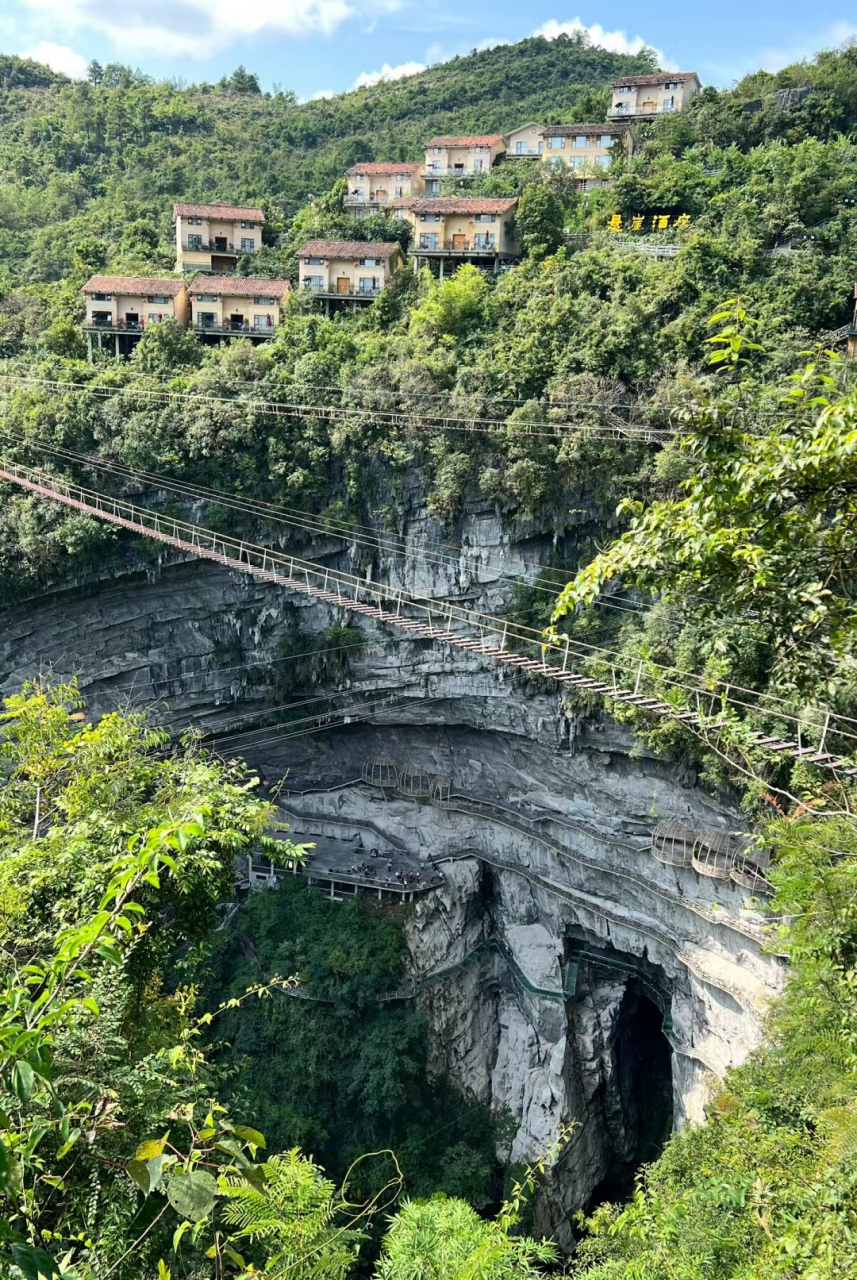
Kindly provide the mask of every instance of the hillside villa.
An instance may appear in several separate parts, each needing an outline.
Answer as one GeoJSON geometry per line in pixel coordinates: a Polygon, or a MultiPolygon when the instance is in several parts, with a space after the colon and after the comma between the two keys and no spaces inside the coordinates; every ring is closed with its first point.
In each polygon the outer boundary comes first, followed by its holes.
{"type": "Polygon", "coordinates": [[[630,117],[652,119],[657,115],[679,112],[685,109],[701,88],[701,83],[696,72],[659,73],[627,77],[613,82],[611,104],[608,110],[608,118],[612,121],[630,117]]]}
{"type": "Polygon", "coordinates": [[[200,272],[219,274],[234,270],[240,256],[257,252],[262,246],[262,229],[265,219],[263,209],[233,205],[219,201],[212,204],[176,203],[173,207],[173,220],[176,230],[177,270],[187,273],[200,272]]]}
{"type": "Polygon", "coordinates": [[[490,265],[496,271],[501,264],[520,256],[520,247],[510,236],[510,223],[518,202],[517,198],[468,198],[442,197],[398,201],[393,204],[399,215],[412,225],[413,235],[409,251],[417,271],[421,260],[438,260],[441,280],[444,273],[444,262],[449,260],[474,262],[480,265],[490,265]]]}
{"type": "Polygon", "coordinates": [[[403,253],[398,242],[312,240],[305,243],[297,252],[299,267],[299,287],[325,300],[328,313],[331,301],[371,302],[389,282],[393,273],[403,262],[403,253]]]}
{"type": "Polygon", "coordinates": [[[440,179],[446,177],[465,177],[489,171],[498,157],[505,154],[506,146],[503,134],[490,135],[438,136],[426,143],[424,175],[426,196],[440,195],[440,179]]]}
{"type": "Polygon", "coordinates": [[[115,355],[129,355],[143,332],[151,325],[171,318],[186,328],[189,317],[189,302],[186,281],[181,279],[137,277],[120,277],[92,275],[82,288],[86,311],[84,325],[90,363],[93,350],[93,337],[97,335],[98,349],[102,349],[104,335],[112,336],[115,355]]]}
{"type": "Polygon", "coordinates": [[[531,121],[513,130],[505,135],[506,150],[505,154],[507,159],[513,159],[529,157],[541,157],[543,152],[544,126],[531,121]]]}
{"type": "Polygon", "coordinates": [[[256,340],[271,339],[280,323],[282,300],[292,287],[287,280],[226,276],[208,276],[201,274],[195,278],[190,287],[191,322],[194,333],[203,338],[210,336],[219,338],[241,336],[256,340]]]}
{"type": "Polygon", "coordinates": [[[575,172],[583,186],[591,179],[603,180],[616,149],[620,148],[627,155],[631,155],[633,147],[633,128],[630,122],[617,122],[612,124],[566,124],[549,126],[544,129],[544,149],[541,160],[551,169],[569,168],[575,172]]]}
{"type": "Polygon", "coordinates": [[[420,163],[400,162],[364,162],[352,166],[347,172],[348,192],[344,199],[345,211],[357,217],[383,212],[394,199],[415,197],[424,194],[420,163]]]}

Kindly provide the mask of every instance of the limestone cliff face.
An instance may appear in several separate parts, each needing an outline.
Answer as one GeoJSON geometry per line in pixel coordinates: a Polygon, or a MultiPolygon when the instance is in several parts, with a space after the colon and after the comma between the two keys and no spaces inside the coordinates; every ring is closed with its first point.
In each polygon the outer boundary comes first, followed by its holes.
{"type": "MultiPolygon", "coordinates": [[[[445,860],[445,887],[416,904],[406,933],[413,976],[450,972],[420,995],[429,1018],[434,1066],[450,1073],[470,1095],[510,1112],[514,1131],[505,1155],[513,1161],[532,1159],[572,1120],[577,1127],[541,1201],[544,1225],[569,1239],[568,1216],[600,1188],[618,1186],[636,1160],[655,1147],[665,1104],[677,1124],[700,1117],[711,1081],[758,1043],[765,1005],[783,984],[782,963],[763,952],[760,920],[742,891],[654,861],[650,833],[657,820],[678,819],[692,826],[729,826],[738,820],[699,790],[692,776],[636,747],[630,734],[602,715],[581,723],[565,715],[560,699],[470,655],[391,634],[361,619],[363,642],[327,686],[304,684],[287,696],[335,694],[354,720],[322,733],[305,734],[254,716],[275,704],[273,677],[289,666],[282,649],[353,620],[326,607],[206,563],[177,563],[89,582],[18,605],[0,618],[0,672],[7,692],[41,669],[77,675],[94,713],[125,701],[146,706],[174,728],[189,722],[218,734],[218,747],[246,755],[270,783],[281,779],[283,812],[298,837],[374,830],[424,856],[445,860]],[[378,751],[452,780],[452,796],[441,808],[384,793],[360,782],[363,761],[378,751]],[[395,696],[361,720],[358,707],[368,694],[395,696]],[[662,1050],[661,1021],[668,1032],[667,1067],[652,1065],[662,1050]]],[[[507,605],[511,578],[531,579],[552,548],[547,537],[512,535],[493,510],[473,509],[455,532],[467,549],[453,564],[435,559],[437,543],[450,538],[408,493],[399,506],[400,531],[409,541],[405,557],[377,556],[363,571],[416,594],[467,599],[496,614],[507,605]]],[[[321,562],[354,568],[351,550],[332,539],[295,548],[321,562]]]]}

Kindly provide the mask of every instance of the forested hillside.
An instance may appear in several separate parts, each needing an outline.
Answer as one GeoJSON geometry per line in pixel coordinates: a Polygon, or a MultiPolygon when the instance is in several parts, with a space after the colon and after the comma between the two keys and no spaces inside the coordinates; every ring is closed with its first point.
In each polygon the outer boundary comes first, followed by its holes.
{"type": "MultiPolygon", "coordinates": [[[[392,222],[348,218],[338,179],[356,159],[416,157],[433,132],[601,117],[612,77],[651,66],[564,38],[478,52],[405,80],[310,104],[262,93],[246,71],[216,86],[174,87],[110,66],[77,85],[15,58],[0,61],[0,428],[5,459],[185,514],[221,530],[300,550],[319,529],[340,538],[367,573],[377,552],[366,530],[398,528],[400,495],[414,490],[452,543],[468,503],[495,510],[509,536],[553,535],[554,561],[535,585],[512,592],[506,621],[563,631],[589,673],[691,711],[691,724],[579,690],[564,695],[567,718],[581,724],[599,707],[629,723],[663,766],[742,806],[762,848],[773,847],[772,945],[792,960],[792,977],[761,1048],[717,1093],[706,1124],[673,1138],[628,1205],[598,1207],[568,1268],[588,1280],[835,1280],[857,1274],[857,1063],[854,778],[818,767],[832,751],[857,765],[856,368],[828,338],[851,318],[857,262],[857,47],[699,95],[688,113],[641,127],[636,155],[614,161],[611,185],[580,193],[567,178],[508,162],[482,181],[482,190],[518,192],[522,261],[495,278],[467,266],[445,280],[405,272],[366,309],[325,316],[311,297],[292,297],[273,340],[208,348],[170,322],[147,330],[129,361],[83,357],[80,287],[91,270],[155,274],[173,269],[170,205],[175,198],[261,201],[272,221],[254,270],[295,277],[295,248],[308,235],[393,237],[392,222]],[[751,733],[789,738],[790,752],[766,753],[751,733]]],[[[172,744],[141,715],[116,713],[91,726],[76,687],[39,681],[5,703],[0,738],[0,915],[6,987],[0,999],[0,1275],[96,1280],[178,1276],[406,1280],[517,1280],[559,1265],[553,1249],[521,1234],[532,1177],[495,1167],[504,1121],[427,1074],[426,1024],[413,1009],[376,1002],[402,975],[401,919],[353,902],[333,921],[301,887],[258,896],[223,923],[235,854],[273,849],[274,814],[245,767],[208,756],[195,736],[172,744]],[[288,996],[295,974],[311,999],[288,996]]],[[[0,517],[0,603],[9,610],[73,581],[80,591],[115,570],[155,568],[158,548],[3,483],[0,517]]],[[[272,708],[298,688],[297,706],[331,675],[294,637],[295,675],[264,684],[272,708]]]]}
{"type": "Polygon", "coordinates": [[[171,267],[170,213],[173,200],[229,200],[263,205],[280,228],[311,195],[321,196],[357,160],[422,158],[425,141],[436,133],[506,131],[527,120],[601,119],[606,109],[608,82],[623,72],[646,72],[654,65],[648,57],[615,55],[563,37],[555,41],[534,39],[454,59],[415,76],[328,99],[298,104],[291,93],[235,92],[233,82],[180,89],[127,70],[108,67],[99,84],[73,84],[7,58],[0,66],[0,85],[4,86],[0,120],[0,257],[11,279],[57,280],[71,268],[76,243],[91,235],[108,243],[110,255],[158,246],[167,251],[164,266],[171,267]]]}

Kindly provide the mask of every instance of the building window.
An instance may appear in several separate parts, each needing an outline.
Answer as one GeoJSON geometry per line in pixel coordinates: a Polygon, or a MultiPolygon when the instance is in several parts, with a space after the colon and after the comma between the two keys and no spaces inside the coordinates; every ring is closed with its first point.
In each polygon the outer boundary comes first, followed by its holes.
{"type": "Polygon", "coordinates": [[[488,213],[483,213],[479,214],[476,214],[474,220],[480,223],[494,223],[496,220],[496,215],[488,213]]]}
{"type": "Polygon", "coordinates": [[[666,90],[675,90],[679,87],[677,82],[668,81],[664,83],[663,88],[666,90]]]}
{"type": "Polygon", "coordinates": [[[610,162],[610,157],[606,156],[595,156],[594,161],[595,165],[601,168],[605,168],[609,166],[610,162]]]}
{"type": "Polygon", "coordinates": [[[623,94],[631,94],[632,90],[631,86],[621,86],[615,90],[616,93],[623,94]]]}
{"type": "Polygon", "coordinates": [[[493,249],[495,244],[495,238],[493,233],[477,233],[474,238],[475,249],[493,249]]]}
{"type": "Polygon", "coordinates": [[[306,289],[318,293],[322,291],[324,286],[324,276],[305,276],[301,285],[306,289]]]}
{"type": "Polygon", "coordinates": [[[187,224],[190,226],[202,226],[203,221],[201,217],[187,217],[187,224]]]}
{"type": "Polygon", "coordinates": [[[276,306],[276,299],[273,297],[263,296],[259,296],[254,296],[253,301],[255,305],[276,306]]]}
{"type": "Polygon", "coordinates": [[[106,293],[94,293],[90,295],[92,300],[99,301],[112,301],[114,297],[110,294],[106,293]]]}
{"type": "Polygon", "coordinates": [[[490,149],[489,147],[484,145],[479,144],[474,148],[477,154],[483,153],[487,153],[490,149]]]}
{"type": "Polygon", "coordinates": [[[395,186],[395,198],[401,198],[404,194],[404,190],[403,186],[395,186]]]}
{"type": "Polygon", "coordinates": [[[483,170],[483,161],[480,159],[474,159],[473,166],[474,172],[478,172],[483,170]]]}
{"type": "Polygon", "coordinates": [[[97,326],[112,326],[112,312],[101,310],[93,310],[91,319],[93,324],[97,326]]]}
{"type": "Polygon", "coordinates": [[[613,136],[608,135],[604,135],[599,138],[599,145],[603,148],[608,148],[612,146],[615,140],[613,136]]]}
{"type": "Polygon", "coordinates": [[[325,259],[322,257],[306,257],[304,260],[305,265],[324,265],[325,259]]]}
{"type": "Polygon", "coordinates": [[[188,250],[194,250],[198,251],[202,250],[203,241],[201,234],[188,234],[187,244],[188,250]]]}
{"type": "Polygon", "coordinates": [[[196,295],[196,300],[200,302],[217,302],[219,295],[210,293],[201,293],[196,295]]]}
{"type": "Polygon", "coordinates": [[[405,182],[409,179],[407,174],[396,174],[394,179],[398,182],[405,182]]]}
{"type": "Polygon", "coordinates": [[[548,138],[548,148],[553,150],[564,149],[565,145],[565,141],[564,137],[552,136],[548,138]]]}
{"type": "Polygon", "coordinates": [[[274,327],[274,316],[270,314],[260,315],[256,314],[253,319],[253,326],[257,329],[268,329],[274,327]]]}
{"type": "Polygon", "coordinates": [[[432,155],[441,155],[443,150],[441,147],[436,146],[432,148],[432,155]]]}
{"type": "Polygon", "coordinates": [[[360,260],[360,265],[368,267],[375,267],[380,266],[380,261],[375,258],[366,258],[360,260]]]}
{"type": "Polygon", "coordinates": [[[242,229],[255,229],[255,222],[247,221],[241,221],[240,225],[242,229]]]}
{"type": "Polygon", "coordinates": [[[675,99],[671,97],[664,100],[662,104],[662,110],[666,112],[673,111],[675,108],[675,99]]]}
{"type": "Polygon", "coordinates": [[[420,238],[420,248],[426,250],[437,250],[439,243],[439,237],[438,233],[421,233],[420,238]]]}
{"type": "Polygon", "coordinates": [[[241,238],[241,253],[251,253],[255,251],[255,238],[241,238]]]}
{"type": "Polygon", "coordinates": [[[553,157],[548,159],[547,163],[549,169],[556,171],[563,167],[563,161],[561,157],[553,157]]]}
{"type": "Polygon", "coordinates": [[[160,295],[152,295],[147,297],[147,302],[153,304],[164,304],[169,302],[169,297],[160,295]]]}
{"type": "Polygon", "coordinates": [[[436,213],[422,213],[420,216],[422,222],[440,222],[440,214],[436,213]]]}
{"type": "Polygon", "coordinates": [[[161,313],[148,313],[147,318],[147,323],[151,325],[162,322],[166,317],[161,313]]]}
{"type": "Polygon", "coordinates": [[[581,135],[574,136],[573,145],[576,148],[586,148],[589,144],[589,140],[587,136],[581,135]]]}
{"type": "Polygon", "coordinates": [[[372,294],[379,291],[379,283],[377,277],[359,277],[359,293],[372,294]]]}
{"type": "Polygon", "coordinates": [[[196,321],[197,328],[215,328],[217,325],[217,313],[207,311],[197,312],[196,321]]]}

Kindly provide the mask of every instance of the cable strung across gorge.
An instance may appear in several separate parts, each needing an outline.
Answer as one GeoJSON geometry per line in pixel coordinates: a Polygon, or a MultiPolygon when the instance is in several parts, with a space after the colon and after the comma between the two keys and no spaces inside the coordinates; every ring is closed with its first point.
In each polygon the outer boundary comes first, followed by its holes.
{"type": "MultiPolygon", "coordinates": [[[[540,632],[455,603],[415,597],[381,584],[373,584],[353,575],[218,533],[43,474],[37,470],[6,461],[0,473],[3,478],[27,490],[187,552],[402,629],[417,637],[439,641],[521,670],[524,674],[546,678],[635,706],[651,714],[694,723],[712,732],[725,728],[728,722],[712,712],[709,720],[702,703],[706,697],[715,705],[719,698],[702,680],[694,687],[663,674],[663,682],[674,691],[692,694],[698,707],[695,711],[640,693],[641,663],[635,688],[629,689],[601,681],[569,671],[568,663],[595,657],[621,665],[634,665],[634,658],[566,636],[546,642],[540,632]],[[527,657],[507,646],[507,640],[540,654],[542,658],[527,657]],[[469,629],[469,634],[451,630],[455,622],[469,629]],[[361,593],[375,603],[361,600],[361,593]]],[[[855,763],[823,750],[828,728],[857,745],[857,735],[841,727],[837,713],[827,712],[819,746],[802,746],[802,720],[790,712],[763,709],[797,726],[797,742],[755,731],[745,732],[745,743],[773,754],[783,754],[856,777],[855,763]]],[[[757,705],[736,697],[728,687],[719,699],[723,707],[759,710],[757,705]]]]}
{"type": "MultiPolygon", "coordinates": [[[[124,480],[142,481],[188,499],[216,503],[240,514],[249,515],[319,536],[335,537],[373,551],[407,556],[411,550],[407,541],[394,535],[324,515],[241,496],[189,482],[174,479],[57,445],[37,438],[23,436],[0,427],[0,438],[20,446],[37,449],[61,460],[87,466],[124,480]]],[[[451,544],[430,543],[420,545],[419,560],[444,568],[460,567],[462,558],[474,561],[474,568],[486,568],[490,562],[469,554],[464,547],[456,548],[451,544]],[[453,555],[445,551],[423,551],[423,545],[447,548],[453,555]]],[[[525,583],[527,589],[555,600],[560,587],[536,582],[525,583]]],[[[628,602],[598,601],[598,605],[636,613],[641,612],[639,607],[628,602]]],[[[494,580],[509,582],[517,586],[523,585],[520,577],[501,571],[494,573],[494,580]]],[[[520,562],[525,567],[540,570],[552,568],[521,557],[520,562]]],[[[479,582],[480,587],[491,583],[479,582]]]]}
{"type": "Polygon", "coordinates": [[[88,394],[97,398],[120,396],[126,393],[159,404],[196,404],[247,410],[274,417],[303,418],[311,417],[335,423],[361,422],[370,416],[380,426],[427,426],[433,430],[493,435],[508,432],[554,440],[583,433],[591,438],[636,439],[648,442],[666,441],[678,434],[677,430],[618,422],[591,424],[570,421],[529,423],[462,415],[429,413],[420,415],[413,410],[383,410],[278,401],[244,400],[208,394],[139,387],[93,385],[52,379],[40,379],[24,375],[0,374],[0,381],[21,388],[41,389],[56,394],[88,394]]]}
{"type": "MultiPolygon", "coordinates": [[[[19,444],[35,445],[41,450],[115,474],[122,478],[131,478],[173,491],[186,498],[217,503],[245,514],[250,514],[298,528],[315,536],[334,536],[375,549],[383,549],[379,535],[356,537],[345,522],[342,533],[327,529],[327,518],[291,508],[284,508],[257,499],[240,497],[184,481],[174,481],[158,474],[134,469],[87,455],[9,433],[0,428],[0,439],[4,436],[19,444]],[[287,518],[279,514],[286,509],[297,512],[303,519],[287,518]]],[[[784,714],[798,724],[798,718],[780,710],[788,704],[776,695],[751,689],[731,681],[719,680],[705,685],[705,693],[720,688],[736,694],[745,694],[757,701],[751,704],[737,699],[737,704],[746,708],[784,714]]],[[[593,634],[584,639],[575,640],[575,645],[590,651],[590,656],[617,664],[634,665],[636,660],[625,654],[592,644],[593,634]]],[[[461,551],[453,556],[440,553],[421,553],[419,559],[443,568],[460,563],[461,551]]],[[[556,598],[557,589],[544,584],[532,583],[523,584],[519,578],[508,574],[497,574],[497,578],[556,598]]],[[[698,673],[677,666],[653,663],[659,671],[700,681],[698,673]]],[[[639,606],[600,599],[594,605],[637,614],[644,612],[639,606]]],[[[847,723],[857,726],[857,719],[837,712],[834,717],[837,723],[847,723]]],[[[688,687],[675,680],[677,686],[693,692],[701,692],[696,685],[688,687]]],[[[407,553],[407,543],[397,540],[401,555],[407,553]]],[[[544,568],[534,561],[521,561],[533,568],[544,568]]],[[[492,615],[480,615],[495,621],[492,615]]],[[[530,629],[533,636],[542,634],[530,629]]]]}

